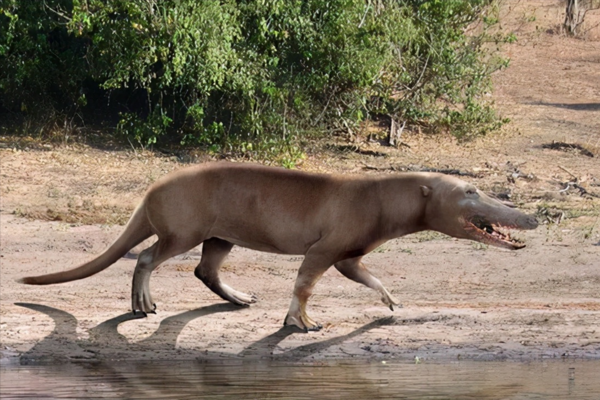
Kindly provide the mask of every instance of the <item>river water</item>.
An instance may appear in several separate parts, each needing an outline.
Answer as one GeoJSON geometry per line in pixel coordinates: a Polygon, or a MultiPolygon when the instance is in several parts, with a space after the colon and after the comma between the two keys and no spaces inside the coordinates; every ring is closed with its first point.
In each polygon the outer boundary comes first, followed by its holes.
{"type": "Polygon", "coordinates": [[[465,361],[434,363],[424,361],[404,362],[346,362],[342,361],[299,363],[264,361],[184,361],[73,363],[53,365],[4,365],[0,367],[0,399],[64,399],[110,398],[121,399],[334,399],[346,398],[369,399],[542,399],[600,399],[600,361],[580,361],[576,360],[537,362],[485,362],[465,361]]]}

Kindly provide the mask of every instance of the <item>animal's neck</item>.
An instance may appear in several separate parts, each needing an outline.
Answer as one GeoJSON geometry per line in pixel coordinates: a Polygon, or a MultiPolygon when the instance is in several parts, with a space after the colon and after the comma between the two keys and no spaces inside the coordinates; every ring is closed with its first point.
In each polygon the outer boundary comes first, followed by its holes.
{"type": "Polygon", "coordinates": [[[423,196],[420,188],[421,184],[417,180],[407,177],[401,182],[391,182],[383,183],[380,187],[380,194],[382,202],[383,218],[387,239],[395,238],[428,229],[426,219],[426,209],[427,199],[423,196]]]}

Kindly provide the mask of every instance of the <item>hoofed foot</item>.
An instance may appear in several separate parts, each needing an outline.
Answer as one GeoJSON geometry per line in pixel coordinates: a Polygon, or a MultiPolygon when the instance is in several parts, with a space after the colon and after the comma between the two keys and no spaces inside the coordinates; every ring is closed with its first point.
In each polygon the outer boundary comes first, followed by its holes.
{"type": "Polygon", "coordinates": [[[306,332],[313,331],[319,331],[322,329],[322,325],[318,323],[311,319],[308,315],[304,314],[304,316],[299,315],[296,317],[288,314],[284,320],[284,327],[289,325],[298,327],[306,332]]]}
{"type": "Polygon", "coordinates": [[[384,288],[383,289],[382,297],[381,299],[383,303],[389,307],[391,311],[394,311],[394,306],[398,306],[396,307],[401,308],[403,307],[401,303],[384,288]]]}
{"type": "Polygon", "coordinates": [[[142,313],[145,317],[148,314],[156,314],[156,310],[157,308],[156,303],[153,302],[149,293],[142,292],[138,293],[133,292],[132,295],[132,308],[134,315],[138,312],[142,313]]]}
{"type": "Polygon", "coordinates": [[[258,298],[255,294],[248,294],[234,289],[227,285],[220,282],[217,284],[209,286],[210,289],[217,294],[222,298],[234,304],[242,306],[248,306],[252,304],[257,302],[258,298]]]}
{"type": "Polygon", "coordinates": [[[156,309],[156,305],[154,305],[154,309],[150,311],[145,311],[137,309],[138,310],[134,309],[132,311],[134,315],[140,314],[144,317],[147,317],[149,313],[150,314],[157,314],[156,309]]]}
{"type": "Polygon", "coordinates": [[[230,289],[227,300],[235,304],[242,306],[248,306],[257,302],[258,298],[255,294],[248,294],[232,289],[230,289]]]}

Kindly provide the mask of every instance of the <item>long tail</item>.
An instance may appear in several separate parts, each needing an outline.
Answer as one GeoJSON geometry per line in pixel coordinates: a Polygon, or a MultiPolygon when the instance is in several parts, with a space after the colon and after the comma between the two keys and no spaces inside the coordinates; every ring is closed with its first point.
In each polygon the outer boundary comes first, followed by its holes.
{"type": "Polygon", "coordinates": [[[19,280],[20,283],[35,285],[46,285],[67,282],[82,279],[98,273],[107,268],[123,256],[130,250],[138,244],[153,235],[146,214],[144,203],[143,201],[136,209],[127,224],[123,232],[109,248],[96,258],[80,266],[70,270],[56,273],[32,277],[26,277],[19,280]]]}

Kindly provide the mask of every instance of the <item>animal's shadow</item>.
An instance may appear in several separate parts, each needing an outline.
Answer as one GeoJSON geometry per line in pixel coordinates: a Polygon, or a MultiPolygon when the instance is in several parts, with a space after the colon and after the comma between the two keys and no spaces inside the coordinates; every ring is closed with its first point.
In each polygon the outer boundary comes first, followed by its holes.
{"type": "MultiPolygon", "coordinates": [[[[144,351],[176,351],[176,341],[185,326],[194,319],[216,313],[240,310],[238,306],[227,303],[208,306],[164,318],[155,332],[141,342],[131,343],[117,331],[120,324],[143,317],[127,313],[105,321],[89,330],[89,338],[79,339],[77,332],[78,321],[72,314],[49,306],[27,303],[15,304],[48,315],[55,323],[55,329],[21,357],[21,364],[52,362],[53,367],[33,370],[29,380],[39,375],[46,377],[42,384],[27,386],[35,395],[43,392],[49,397],[57,387],[62,395],[81,386],[82,379],[90,384],[87,395],[95,395],[98,387],[102,394],[117,393],[122,398],[265,398],[284,394],[286,398],[313,398],[314,393],[332,395],[326,398],[337,398],[339,387],[349,387],[356,398],[405,398],[398,393],[405,387],[403,381],[383,371],[380,363],[369,364],[366,360],[354,367],[346,362],[330,370],[322,363],[307,365],[304,361],[308,356],[342,344],[375,328],[396,323],[391,317],[375,320],[347,334],[273,353],[276,347],[286,338],[300,331],[294,327],[284,327],[247,346],[239,353],[200,352],[194,361],[185,363],[170,361],[135,361],[123,363],[113,359],[103,359],[98,353],[99,349],[118,345],[122,348],[133,351],[138,347],[144,351]],[[61,347],[66,359],[54,359],[57,346],[61,347]],[[80,358],[86,359],[84,363],[73,363],[80,358]],[[65,364],[55,365],[59,361],[71,361],[65,364]]],[[[519,392],[519,386],[505,386],[491,385],[484,382],[474,387],[457,386],[454,398],[472,399],[485,397],[491,399],[512,397],[519,392]]],[[[448,398],[446,389],[432,388],[432,397],[448,398]]],[[[413,320],[408,323],[421,323],[425,321],[413,320]]],[[[427,373],[420,368],[419,374],[427,373]]],[[[412,373],[407,369],[402,369],[406,373],[412,373]]]]}
{"type": "MultiPolygon", "coordinates": [[[[20,364],[85,360],[89,361],[102,360],[102,349],[120,347],[132,352],[137,351],[155,352],[176,351],[177,339],[187,324],[193,320],[210,314],[240,310],[240,307],[229,303],[216,304],[188,311],[162,319],[157,330],[148,337],[133,344],[117,330],[121,323],[144,317],[130,313],[123,314],[105,321],[89,330],[89,338],[81,339],[77,332],[78,321],[73,315],[62,310],[44,305],[28,303],[14,303],[18,305],[47,315],[54,320],[54,330],[31,349],[20,356],[20,364]],[[55,349],[61,349],[60,353],[55,349]]],[[[199,352],[197,358],[247,359],[252,358],[288,361],[298,361],[312,354],[321,352],[377,327],[394,323],[394,318],[387,317],[375,320],[347,334],[300,346],[274,354],[274,351],[280,343],[292,334],[301,332],[298,328],[291,326],[283,327],[271,334],[249,345],[237,354],[209,351],[199,352]]]]}

